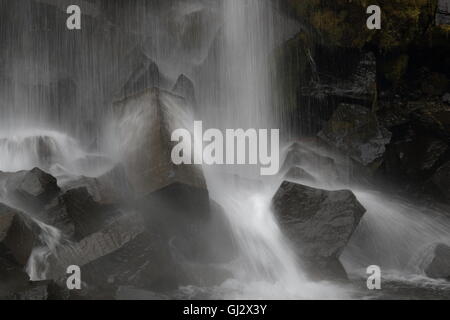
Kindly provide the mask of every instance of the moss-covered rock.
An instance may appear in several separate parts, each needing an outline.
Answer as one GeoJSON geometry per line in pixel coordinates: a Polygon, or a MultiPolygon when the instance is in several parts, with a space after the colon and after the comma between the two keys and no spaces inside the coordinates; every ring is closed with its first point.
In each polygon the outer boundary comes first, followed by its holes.
{"type": "Polygon", "coordinates": [[[405,47],[417,42],[437,40],[450,31],[447,25],[435,26],[434,21],[438,0],[375,0],[371,1],[363,0],[336,0],[332,1],[322,0],[288,0],[289,5],[299,19],[319,32],[326,43],[332,46],[340,46],[358,48],[369,46],[378,48],[383,51],[389,51],[396,48],[405,47]],[[369,5],[380,5],[382,12],[382,30],[369,30],[366,26],[366,21],[369,16],[366,12],[369,5]]]}

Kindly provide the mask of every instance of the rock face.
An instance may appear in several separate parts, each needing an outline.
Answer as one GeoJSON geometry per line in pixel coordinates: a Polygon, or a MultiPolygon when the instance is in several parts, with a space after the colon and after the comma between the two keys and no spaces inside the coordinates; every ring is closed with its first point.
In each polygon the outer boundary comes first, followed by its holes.
{"type": "Polygon", "coordinates": [[[433,249],[429,260],[428,260],[424,269],[426,275],[432,278],[439,279],[445,279],[450,280],[450,246],[440,243],[435,245],[433,249]]]}
{"type": "Polygon", "coordinates": [[[440,167],[435,173],[432,178],[432,182],[438,189],[441,193],[445,200],[446,199],[450,204],[450,162],[447,162],[447,163],[440,167]]]}
{"type": "Polygon", "coordinates": [[[26,264],[34,246],[38,243],[37,234],[38,228],[31,220],[26,218],[24,214],[3,204],[0,203],[0,256],[11,256],[14,262],[22,266],[26,265],[26,264]]]}
{"type": "Polygon", "coordinates": [[[121,91],[118,96],[118,98],[125,98],[139,93],[149,88],[158,87],[163,87],[166,85],[167,81],[164,76],[160,72],[158,66],[155,62],[148,58],[142,53],[137,53],[135,54],[140,58],[132,57],[138,61],[139,61],[135,67],[127,82],[124,85],[121,91]]]}
{"type": "Polygon", "coordinates": [[[330,120],[323,130],[317,135],[321,138],[350,156],[353,159],[364,165],[370,165],[375,163],[381,159],[386,149],[386,145],[390,142],[392,136],[390,132],[379,124],[375,115],[369,110],[361,106],[348,104],[341,104],[335,112],[330,120]]]}
{"type": "Polygon", "coordinates": [[[302,262],[313,277],[322,278],[346,278],[346,273],[338,258],[341,254],[360,221],[365,211],[364,207],[359,203],[353,193],[347,190],[335,191],[327,191],[313,188],[289,182],[283,182],[272,201],[274,211],[281,226],[296,247],[302,262]]]}
{"type": "Polygon", "coordinates": [[[302,168],[298,166],[294,166],[286,173],[285,178],[287,179],[291,179],[309,181],[314,182],[315,180],[315,178],[305,170],[302,168]]]}
{"type": "Polygon", "coordinates": [[[335,160],[327,155],[323,155],[315,151],[306,145],[295,142],[289,146],[285,159],[282,166],[282,171],[287,171],[287,175],[293,174],[297,177],[300,172],[299,168],[305,171],[302,175],[304,177],[308,176],[309,180],[314,182],[315,178],[311,179],[312,175],[308,172],[320,172],[326,175],[330,181],[335,181],[338,179],[339,173],[338,167],[335,160]]]}
{"type": "Polygon", "coordinates": [[[80,188],[82,187],[86,188],[95,201],[103,205],[111,205],[119,203],[133,202],[133,191],[126,174],[124,166],[119,164],[109,171],[96,178],[86,177],[81,177],[77,179],[69,181],[62,185],[62,192],[72,189],[80,188]]]}
{"type": "Polygon", "coordinates": [[[131,214],[118,217],[102,228],[97,229],[96,232],[90,234],[79,241],[70,243],[59,247],[51,259],[51,264],[50,277],[56,278],[64,274],[67,267],[71,265],[75,264],[81,267],[98,259],[114,252],[122,247],[144,231],[144,227],[142,221],[137,214],[131,214]]]}
{"type": "Polygon", "coordinates": [[[172,92],[181,96],[185,98],[191,105],[195,105],[196,104],[196,100],[194,84],[193,83],[189,78],[182,74],[178,78],[172,90],[172,92]]]}
{"type": "Polygon", "coordinates": [[[58,195],[60,189],[57,184],[57,180],[52,176],[43,171],[38,168],[35,168],[29,171],[23,171],[11,174],[7,174],[7,179],[5,184],[6,196],[12,201],[28,210],[32,211],[41,210],[45,204],[58,195]]]}
{"type": "Polygon", "coordinates": [[[436,24],[439,25],[450,25],[450,2],[447,0],[438,0],[438,7],[436,15],[436,24]]]}
{"type": "Polygon", "coordinates": [[[347,76],[337,77],[334,75],[317,75],[309,85],[302,88],[302,95],[319,98],[330,97],[338,98],[342,100],[349,100],[369,105],[375,101],[376,97],[377,84],[376,83],[376,60],[374,54],[369,52],[356,58],[357,64],[356,69],[347,76]]]}
{"type": "MultiPolygon", "coordinates": [[[[171,141],[172,130],[185,126],[184,120],[190,121],[188,107],[182,99],[167,92],[154,88],[142,93],[117,102],[115,106],[119,138],[121,142],[120,153],[124,159],[126,171],[131,183],[138,195],[149,194],[177,182],[199,188],[205,188],[205,182],[202,172],[193,166],[175,166],[171,159],[171,151],[175,143],[171,141]]],[[[187,124],[193,125],[193,122],[187,124]]]]}

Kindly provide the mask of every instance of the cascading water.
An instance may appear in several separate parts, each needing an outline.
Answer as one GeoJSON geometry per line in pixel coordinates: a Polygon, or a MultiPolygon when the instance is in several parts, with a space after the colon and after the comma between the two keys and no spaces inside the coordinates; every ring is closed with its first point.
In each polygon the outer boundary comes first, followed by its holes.
{"type": "MultiPolygon", "coordinates": [[[[0,172],[15,172],[25,170],[30,170],[37,167],[50,173],[59,179],[60,185],[79,176],[97,176],[112,167],[110,161],[106,161],[102,155],[87,153],[81,148],[76,140],[60,132],[50,130],[22,128],[24,129],[11,132],[4,131],[0,136],[0,172]]],[[[41,244],[34,248],[29,258],[26,269],[31,281],[45,280],[49,266],[47,261],[49,257],[61,243],[64,238],[64,234],[56,228],[40,221],[31,213],[23,212],[40,228],[39,239],[41,244]]],[[[0,196],[1,201],[14,207],[16,205],[21,206],[20,202],[11,204],[7,194],[1,187],[0,196]]]]}
{"type": "MultiPolygon", "coordinates": [[[[59,50],[53,50],[54,40],[33,38],[28,31],[28,21],[38,21],[29,3],[12,1],[4,11],[20,12],[17,29],[9,30],[13,36],[6,56],[12,63],[4,70],[13,86],[2,85],[0,151],[0,171],[28,170],[36,166],[47,170],[63,182],[75,176],[97,176],[121,160],[117,146],[133,143],[132,133],[140,133],[146,124],[139,116],[139,110],[120,124],[127,135],[120,138],[109,132],[107,137],[96,137],[108,106],[137,63],[133,59],[144,59],[143,66],[149,66],[151,60],[157,64],[166,89],[183,73],[194,81],[198,105],[194,119],[203,121],[205,128],[232,129],[272,129],[280,126],[276,119],[286,119],[275,108],[276,88],[272,83],[273,49],[299,27],[278,13],[272,2],[263,0],[175,1],[137,1],[131,5],[110,0],[102,9],[123,12],[119,19],[86,26],[83,32],[68,38],[56,27],[55,39],[67,39],[57,44],[59,50]],[[111,151],[107,160],[98,150],[111,151]],[[59,81],[71,74],[71,81],[59,81]],[[140,55],[133,55],[137,48],[142,51],[140,55]],[[113,147],[102,145],[107,140],[113,147]]],[[[226,266],[232,272],[232,278],[207,291],[212,298],[344,298],[352,296],[351,289],[333,284],[312,282],[305,276],[289,243],[282,233],[270,208],[270,201],[281,181],[281,177],[261,178],[257,166],[203,166],[211,198],[224,208],[240,252],[237,259],[226,266]]],[[[422,276],[423,270],[416,270],[416,260],[426,259],[427,247],[434,242],[449,242],[450,222],[441,215],[380,193],[328,181],[328,172],[315,163],[310,163],[306,169],[317,179],[312,186],[327,189],[351,188],[367,212],[341,259],[351,275],[360,275],[368,265],[377,264],[385,271],[422,276]]],[[[31,280],[43,280],[46,275],[46,259],[65,237],[60,231],[37,221],[41,229],[42,247],[35,248],[26,268],[31,280]]],[[[162,95],[175,127],[190,127],[194,118],[176,101],[162,95]]],[[[87,15],[96,15],[98,10],[88,11],[87,15]]]]}
{"type": "MultiPolygon", "coordinates": [[[[277,178],[263,179],[259,176],[256,166],[228,166],[224,168],[218,166],[204,169],[211,197],[223,207],[230,222],[241,254],[231,267],[235,278],[224,283],[219,290],[223,296],[230,298],[334,298],[347,296],[344,290],[329,284],[319,284],[308,281],[300,268],[296,256],[279,228],[270,208],[270,201],[280,182],[277,178]],[[263,184],[255,188],[229,178],[236,174],[263,184]]],[[[200,88],[200,104],[204,106],[199,117],[211,127],[225,129],[270,129],[276,127],[272,105],[272,91],[270,69],[272,52],[275,48],[274,21],[278,20],[271,3],[257,0],[231,0],[223,2],[223,30],[222,41],[218,46],[218,56],[214,66],[205,72],[214,74],[199,74],[205,78],[197,80],[205,86],[200,88]],[[209,78],[217,76],[217,83],[206,83],[205,79],[209,78]],[[210,88],[216,84],[218,88],[210,88]]]]}

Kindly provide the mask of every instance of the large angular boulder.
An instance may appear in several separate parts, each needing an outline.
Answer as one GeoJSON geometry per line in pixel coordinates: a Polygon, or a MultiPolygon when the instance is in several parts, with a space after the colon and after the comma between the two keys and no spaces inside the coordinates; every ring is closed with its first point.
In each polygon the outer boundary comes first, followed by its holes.
{"type": "Polygon", "coordinates": [[[38,168],[35,168],[29,171],[21,171],[14,173],[7,174],[6,178],[5,189],[6,191],[4,196],[16,206],[22,208],[27,211],[34,212],[40,211],[45,205],[59,194],[60,188],[58,187],[56,178],[38,168]]]}
{"type": "Polygon", "coordinates": [[[191,105],[195,105],[196,101],[195,88],[193,83],[188,77],[183,74],[178,77],[178,78],[173,88],[172,87],[172,92],[181,96],[185,98],[187,102],[191,104],[191,105]]]}
{"type": "Polygon", "coordinates": [[[408,263],[408,267],[412,272],[417,273],[423,273],[427,276],[434,279],[442,279],[450,281],[450,247],[448,243],[432,243],[421,248],[412,258],[408,263]]]}
{"type": "Polygon", "coordinates": [[[63,217],[65,218],[63,223],[50,223],[64,230],[69,230],[73,224],[73,233],[69,232],[65,234],[72,235],[74,239],[79,240],[99,230],[110,220],[121,213],[116,206],[104,205],[95,201],[86,187],[81,187],[79,188],[71,189],[67,191],[50,204],[46,209],[47,215],[51,217],[63,217]]]}
{"type": "Polygon", "coordinates": [[[140,93],[150,88],[157,87],[166,87],[168,82],[165,78],[161,73],[157,64],[140,51],[137,51],[132,59],[136,59],[137,62],[132,72],[127,81],[123,86],[120,92],[115,98],[122,99],[135,95],[140,93]]]}
{"type": "Polygon", "coordinates": [[[323,130],[317,135],[323,140],[345,153],[356,161],[366,166],[377,165],[385,152],[386,146],[391,140],[392,134],[386,129],[379,124],[375,114],[368,109],[362,106],[351,104],[341,104],[337,109],[323,130]]]}
{"type": "Polygon", "coordinates": [[[192,165],[175,165],[171,158],[171,152],[176,143],[171,141],[172,130],[180,128],[190,128],[193,124],[191,111],[182,98],[156,88],[153,88],[118,102],[114,106],[116,121],[117,142],[119,141],[118,152],[125,166],[127,175],[138,198],[145,200],[147,206],[158,207],[160,212],[167,211],[190,212],[200,216],[209,210],[209,198],[204,177],[200,167],[192,165]]]}
{"type": "Polygon", "coordinates": [[[19,211],[0,203],[0,256],[5,257],[11,257],[11,260],[22,266],[26,265],[29,258],[34,247],[38,242],[39,227],[32,220],[27,218],[24,214],[19,211]]]}
{"type": "MultiPolygon", "coordinates": [[[[116,117],[118,140],[120,145],[118,150],[122,158],[131,183],[138,194],[149,194],[175,182],[179,182],[196,187],[205,188],[205,183],[203,175],[199,169],[193,166],[175,166],[171,159],[171,150],[176,143],[171,141],[172,130],[183,127],[190,118],[188,107],[182,99],[160,89],[153,88],[118,102],[114,106],[116,117]]],[[[187,124],[192,126],[193,122],[187,124]]]]}
{"type": "Polygon", "coordinates": [[[49,259],[50,268],[47,276],[52,279],[57,279],[63,275],[68,266],[73,265],[77,265],[81,267],[113,252],[119,249],[132,240],[144,231],[144,226],[138,214],[130,213],[116,218],[110,222],[100,230],[85,237],[77,242],[68,242],[57,247],[56,250],[49,259]]]}
{"type": "Polygon", "coordinates": [[[450,246],[440,243],[434,246],[429,260],[428,259],[427,264],[424,269],[426,275],[432,278],[439,279],[446,279],[450,281],[450,246]]]}
{"type": "Polygon", "coordinates": [[[103,205],[114,205],[133,202],[133,191],[125,171],[124,166],[119,164],[115,166],[110,170],[103,174],[95,178],[91,177],[82,176],[74,179],[70,179],[61,185],[62,191],[65,192],[71,190],[71,189],[86,188],[89,193],[96,202],[103,205]]]}
{"type": "Polygon", "coordinates": [[[28,287],[29,281],[29,276],[25,272],[23,266],[20,265],[11,260],[8,256],[4,257],[4,252],[0,254],[0,299],[2,300],[6,298],[13,292],[21,291],[28,287]]]}
{"type": "Polygon", "coordinates": [[[273,209],[282,228],[294,244],[304,265],[313,277],[324,278],[346,278],[346,273],[339,260],[341,254],[360,221],[365,211],[364,207],[360,204],[352,192],[347,190],[333,191],[328,191],[284,181],[272,200],[273,209]]]}

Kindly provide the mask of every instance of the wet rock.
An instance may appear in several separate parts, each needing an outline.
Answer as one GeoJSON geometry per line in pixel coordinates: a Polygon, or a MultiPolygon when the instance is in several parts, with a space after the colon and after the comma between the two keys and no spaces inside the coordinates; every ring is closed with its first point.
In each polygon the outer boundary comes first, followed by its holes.
{"type": "Polygon", "coordinates": [[[445,104],[439,101],[424,101],[418,103],[418,107],[411,113],[411,118],[414,124],[415,124],[434,134],[439,137],[446,139],[450,139],[450,108],[445,104]]]}
{"type": "Polygon", "coordinates": [[[282,166],[282,171],[286,171],[288,172],[292,170],[291,174],[300,173],[296,168],[300,168],[304,170],[309,174],[308,172],[320,172],[327,176],[328,181],[335,181],[339,179],[339,168],[335,160],[327,155],[317,152],[305,144],[295,142],[288,148],[286,156],[282,166]]]}
{"type": "Polygon", "coordinates": [[[445,141],[427,133],[407,128],[408,129],[394,130],[395,133],[391,143],[387,146],[383,166],[384,172],[392,181],[394,177],[400,181],[407,182],[422,183],[423,181],[428,180],[440,164],[441,160],[449,148],[445,141]]]}
{"type": "Polygon", "coordinates": [[[284,175],[285,179],[290,179],[307,181],[314,182],[316,179],[309,173],[304,169],[298,166],[294,166],[284,175]]]}
{"type": "Polygon", "coordinates": [[[340,263],[339,258],[353,233],[357,227],[365,211],[364,207],[360,204],[352,192],[347,190],[329,191],[313,188],[284,181],[274,197],[272,203],[274,211],[281,226],[296,247],[298,253],[306,268],[316,278],[346,278],[345,270],[340,263]]]}
{"type": "Polygon", "coordinates": [[[332,72],[328,75],[323,73],[319,75],[306,87],[302,88],[302,94],[305,95],[319,97],[317,98],[331,97],[354,101],[358,101],[369,105],[375,101],[377,88],[376,79],[376,62],[375,55],[370,52],[357,57],[355,62],[356,68],[348,73],[348,75],[336,76],[336,73],[332,72]]]}
{"type": "Polygon", "coordinates": [[[161,74],[158,66],[155,62],[150,59],[143,53],[139,52],[140,53],[136,53],[134,58],[137,62],[130,76],[119,94],[116,98],[119,99],[123,99],[134,95],[142,92],[148,89],[155,87],[159,88],[167,86],[167,81],[163,75],[161,74]]]}
{"type": "Polygon", "coordinates": [[[381,159],[386,149],[386,145],[390,142],[392,134],[378,123],[376,116],[368,109],[361,106],[348,104],[341,104],[335,112],[330,120],[323,130],[317,135],[323,140],[347,154],[353,159],[366,166],[374,164],[381,159]]]}
{"type": "Polygon", "coordinates": [[[22,213],[5,205],[0,203],[0,256],[7,257],[11,257],[13,261],[22,266],[26,265],[33,248],[38,242],[39,227],[29,219],[22,213]]]}
{"type": "Polygon", "coordinates": [[[45,205],[58,195],[60,190],[57,184],[56,178],[38,168],[35,168],[29,171],[22,171],[8,175],[5,186],[7,197],[16,205],[32,212],[41,210],[45,205]]]}
{"type": "Polygon", "coordinates": [[[7,298],[9,300],[47,300],[48,298],[48,289],[47,285],[35,285],[30,288],[26,290],[15,293],[10,294],[7,298]]]}
{"type": "Polygon", "coordinates": [[[450,25],[450,2],[447,0],[439,0],[438,2],[438,6],[436,14],[436,24],[439,25],[450,25]]]}
{"type": "Polygon", "coordinates": [[[133,201],[133,192],[132,187],[129,182],[123,165],[118,165],[96,178],[87,177],[83,176],[74,180],[70,180],[63,184],[62,187],[63,192],[73,189],[84,187],[87,189],[93,200],[103,205],[110,205],[131,202],[133,201]]]}
{"type": "Polygon", "coordinates": [[[0,299],[4,299],[13,292],[21,291],[28,286],[29,282],[29,276],[24,272],[24,267],[15,262],[13,257],[9,257],[1,248],[0,250],[0,299]]]}
{"type": "Polygon", "coordinates": [[[431,278],[440,279],[446,279],[450,281],[450,246],[440,243],[433,246],[433,250],[429,255],[426,264],[425,269],[424,267],[425,274],[431,278]]]}
{"type": "Polygon", "coordinates": [[[138,197],[148,197],[157,198],[153,193],[158,192],[162,198],[166,198],[169,205],[176,205],[192,207],[197,206],[196,212],[203,212],[202,208],[208,208],[208,193],[202,171],[199,167],[191,165],[175,165],[171,158],[171,152],[176,143],[171,141],[171,134],[174,129],[184,127],[187,120],[193,124],[189,110],[183,99],[161,90],[154,88],[116,103],[115,107],[117,120],[117,129],[120,153],[123,157],[127,175],[138,197]]]}
{"type": "Polygon", "coordinates": [[[46,212],[59,212],[54,216],[67,216],[68,220],[74,225],[74,238],[79,240],[99,230],[110,220],[121,213],[120,212],[117,207],[103,204],[96,201],[85,187],[83,187],[67,190],[58,200],[54,202],[52,207],[46,212]]]}
{"type": "Polygon", "coordinates": [[[124,215],[113,220],[100,230],[94,233],[89,235],[77,242],[70,242],[57,248],[56,254],[52,255],[49,260],[50,265],[49,278],[56,279],[65,274],[67,267],[71,265],[77,265],[81,267],[113,252],[121,248],[144,231],[144,227],[139,215],[131,213],[128,215],[124,215]]]}
{"type": "Polygon", "coordinates": [[[437,187],[443,197],[450,203],[450,162],[448,162],[439,168],[437,170],[434,174],[431,179],[433,185],[437,187]]]}
{"type": "Polygon", "coordinates": [[[450,93],[447,93],[443,95],[442,100],[444,103],[450,104],[450,93]]]}
{"type": "Polygon", "coordinates": [[[78,298],[77,294],[67,289],[66,284],[60,284],[56,282],[47,280],[45,281],[28,282],[26,286],[25,286],[20,289],[12,291],[8,294],[4,296],[6,300],[63,300],[76,299],[78,298]]]}
{"type": "Polygon", "coordinates": [[[172,92],[181,96],[185,98],[190,104],[194,105],[196,104],[195,89],[193,82],[187,77],[183,74],[178,77],[178,78],[172,90],[172,92]]]}
{"type": "Polygon", "coordinates": [[[104,291],[115,292],[110,288],[116,288],[123,285],[152,290],[162,291],[176,288],[182,282],[183,276],[182,270],[172,256],[169,249],[169,245],[161,238],[157,232],[142,232],[119,248],[106,255],[104,255],[83,266],[82,269],[85,281],[93,286],[97,287],[97,290],[104,291]]]}
{"type": "Polygon", "coordinates": [[[430,96],[441,96],[445,93],[448,88],[449,82],[450,84],[449,80],[445,74],[437,73],[431,73],[424,79],[422,84],[421,87],[422,92],[430,96]]]}

